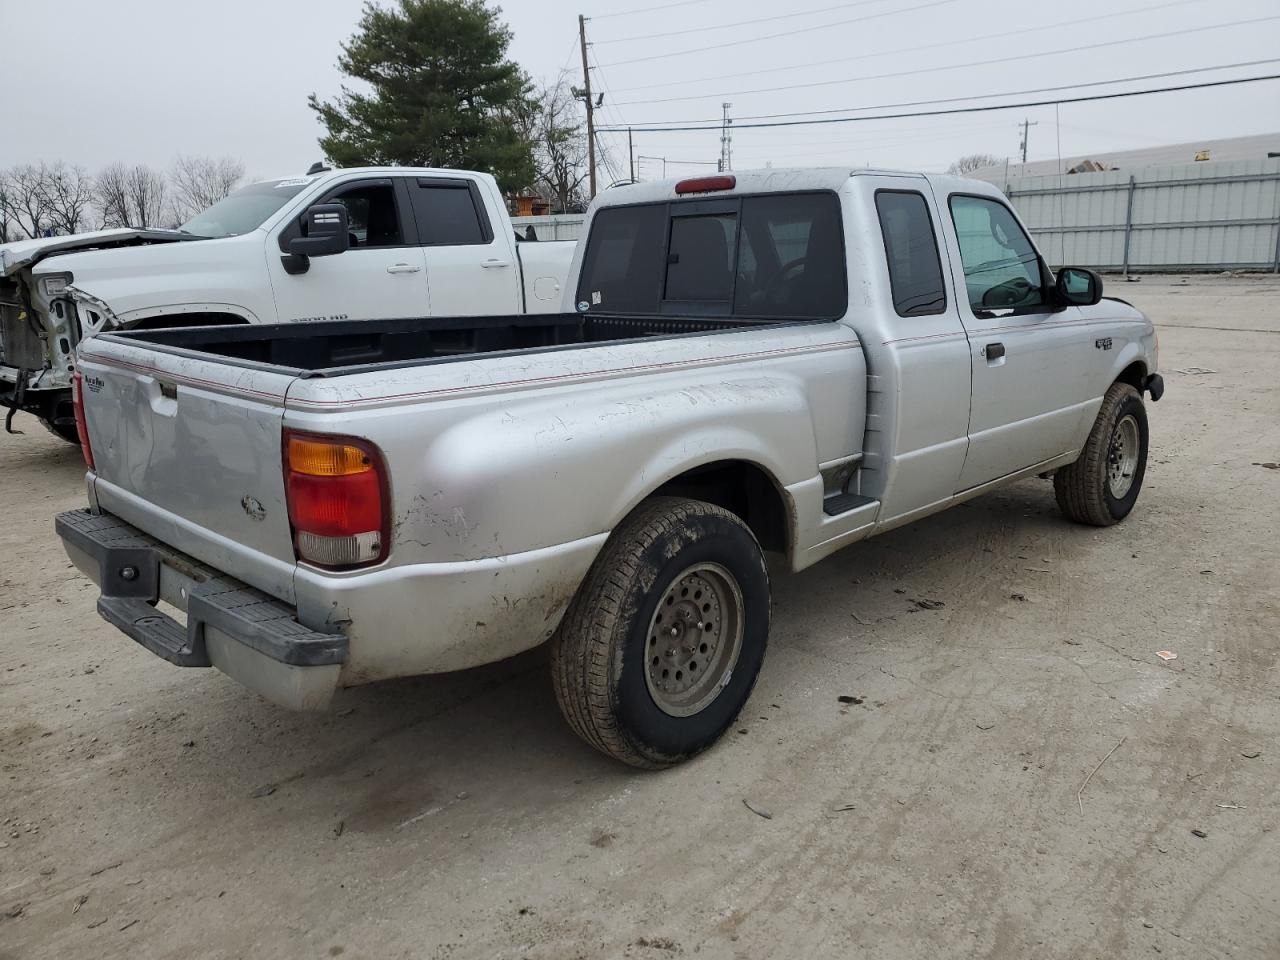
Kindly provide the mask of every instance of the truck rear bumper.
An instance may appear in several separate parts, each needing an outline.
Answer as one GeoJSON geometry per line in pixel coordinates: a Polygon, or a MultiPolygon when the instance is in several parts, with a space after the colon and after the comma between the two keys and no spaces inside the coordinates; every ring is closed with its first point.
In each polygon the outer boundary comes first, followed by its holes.
{"type": "Polygon", "coordinates": [[[294,608],[167,546],[110,514],[78,510],[58,514],[54,525],[72,562],[102,588],[97,608],[100,615],[154,654],[178,666],[215,667],[276,704],[295,710],[321,709],[329,703],[348,653],[348,638],[342,634],[318,632],[299,623],[294,608]],[[186,625],[156,607],[160,600],[186,613],[186,625]]]}

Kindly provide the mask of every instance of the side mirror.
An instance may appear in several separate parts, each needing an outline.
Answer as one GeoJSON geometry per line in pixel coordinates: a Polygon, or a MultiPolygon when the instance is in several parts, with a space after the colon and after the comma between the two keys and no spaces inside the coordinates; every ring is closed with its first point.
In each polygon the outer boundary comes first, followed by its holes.
{"type": "Polygon", "coordinates": [[[1055,288],[1055,296],[1058,303],[1063,305],[1090,306],[1099,302],[1102,295],[1102,280],[1095,271],[1076,267],[1063,267],[1057,274],[1055,288]]]}
{"type": "Polygon", "coordinates": [[[343,253],[349,248],[349,227],[346,207],[339,203],[315,204],[308,208],[304,216],[303,224],[305,235],[291,239],[289,243],[289,254],[298,257],[325,256],[343,253]]]}

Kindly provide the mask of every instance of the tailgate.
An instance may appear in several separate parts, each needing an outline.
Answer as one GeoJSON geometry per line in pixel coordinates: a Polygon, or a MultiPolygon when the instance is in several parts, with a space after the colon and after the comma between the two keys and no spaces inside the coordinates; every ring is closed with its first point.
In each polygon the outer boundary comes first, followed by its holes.
{"type": "Polygon", "coordinates": [[[285,393],[295,377],[290,373],[244,367],[218,358],[168,353],[104,336],[83,341],[78,355],[85,412],[97,477],[94,488],[99,506],[171,546],[285,601],[292,602],[294,556],[283,481],[281,435],[285,393]]]}

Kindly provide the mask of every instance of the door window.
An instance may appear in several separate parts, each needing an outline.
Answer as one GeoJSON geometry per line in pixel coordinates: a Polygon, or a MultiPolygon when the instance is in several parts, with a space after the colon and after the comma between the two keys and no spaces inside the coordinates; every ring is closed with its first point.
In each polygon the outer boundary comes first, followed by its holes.
{"type": "Polygon", "coordinates": [[[914,192],[881,191],[876,194],[876,204],[883,237],[895,311],[901,317],[931,315],[945,312],[947,303],[937,243],[927,203],[922,195],[914,192]]]}
{"type": "Polygon", "coordinates": [[[410,190],[420,241],[423,245],[479,245],[489,243],[492,237],[487,218],[483,214],[479,198],[468,180],[410,183],[410,190]]]}
{"type": "Polygon", "coordinates": [[[397,246],[404,243],[392,185],[388,184],[358,184],[331,197],[327,202],[341,203],[346,207],[348,215],[349,242],[352,249],[397,246]]]}
{"type": "Polygon", "coordinates": [[[949,202],[959,245],[970,305],[975,313],[995,309],[1033,310],[1046,304],[1045,287],[1038,253],[1010,210],[1002,203],[986,198],[954,194],[949,202]]]}

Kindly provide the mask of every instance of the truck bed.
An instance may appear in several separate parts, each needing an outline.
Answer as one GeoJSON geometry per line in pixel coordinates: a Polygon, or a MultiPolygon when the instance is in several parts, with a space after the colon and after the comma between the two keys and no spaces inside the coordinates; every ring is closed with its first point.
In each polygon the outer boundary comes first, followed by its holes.
{"type": "Polygon", "coordinates": [[[600,343],[690,335],[830,321],[714,318],[640,315],[525,314],[504,316],[411,318],[384,320],[351,320],[261,325],[192,327],[105,334],[101,336],[172,353],[214,355],[248,366],[268,366],[311,377],[333,376],[369,370],[464,359],[482,354],[587,346],[600,343]]]}

